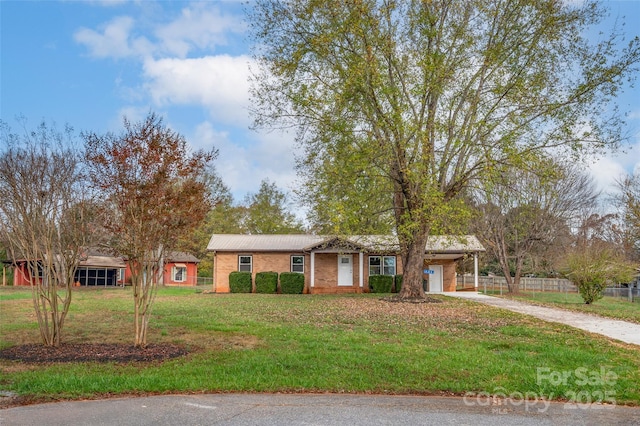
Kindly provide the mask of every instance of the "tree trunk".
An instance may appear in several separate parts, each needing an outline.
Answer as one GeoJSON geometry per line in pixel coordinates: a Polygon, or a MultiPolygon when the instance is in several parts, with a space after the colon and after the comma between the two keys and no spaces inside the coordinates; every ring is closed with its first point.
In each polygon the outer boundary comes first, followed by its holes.
{"type": "Polygon", "coordinates": [[[428,237],[428,233],[424,232],[408,241],[401,243],[401,256],[403,264],[403,283],[398,298],[402,300],[418,299],[425,298],[423,283],[423,274],[425,250],[428,237]]]}

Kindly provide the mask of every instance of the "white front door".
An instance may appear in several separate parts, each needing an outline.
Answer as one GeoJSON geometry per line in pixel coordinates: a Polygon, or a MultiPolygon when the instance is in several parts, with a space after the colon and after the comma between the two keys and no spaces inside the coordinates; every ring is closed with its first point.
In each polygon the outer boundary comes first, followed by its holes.
{"type": "Polygon", "coordinates": [[[443,292],[443,265],[429,265],[428,269],[434,272],[429,275],[429,292],[443,292]]]}
{"type": "Polygon", "coordinates": [[[353,270],[352,255],[338,255],[338,286],[353,286],[353,270]]]}

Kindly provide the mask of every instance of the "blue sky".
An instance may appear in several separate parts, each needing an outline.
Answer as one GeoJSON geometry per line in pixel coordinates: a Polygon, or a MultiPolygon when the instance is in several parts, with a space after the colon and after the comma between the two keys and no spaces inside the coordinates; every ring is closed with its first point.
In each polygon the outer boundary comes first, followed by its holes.
{"type": "MultiPolygon", "coordinates": [[[[255,132],[249,129],[248,66],[250,62],[242,5],[239,1],[37,1],[0,1],[0,118],[13,126],[16,115],[24,115],[33,126],[43,119],[57,123],[59,128],[67,122],[78,131],[88,130],[100,133],[121,130],[123,114],[134,121],[144,118],[151,109],[161,114],[168,125],[185,136],[194,148],[218,148],[221,153],[216,167],[238,202],[248,192],[257,192],[261,179],[268,178],[283,189],[291,190],[295,184],[293,136],[276,132],[255,132]]],[[[622,111],[628,111],[628,130],[631,144],[624,153],[612,154],[593,163],[590,168],[601,189],[609,190],[614,179],[625,171],[640,170],[640,89],[627,88],[617,101],[622,111]]],[[[611,10],[610,25],[616,17],[625,17],[627,40],[640,34],[640,0],[604,2],[611,10]]]]}

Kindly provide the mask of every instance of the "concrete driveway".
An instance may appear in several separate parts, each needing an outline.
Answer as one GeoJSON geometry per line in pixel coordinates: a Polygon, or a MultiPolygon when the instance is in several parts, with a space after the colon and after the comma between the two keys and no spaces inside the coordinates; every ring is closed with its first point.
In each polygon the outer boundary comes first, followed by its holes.
{"type": "Polygon", "coordinates": [[[599,334],[631,344],[640,345],[640,324],[633,323],[619,320],[609,319],[593,315],[552,308],[533,305],[513,300],[489,296],[480,293],[470,292],[458,292],[454,293],[442,293],[447,296],[461,298],[529,315],[547,321],[560,323],[590,332],[599,334]]]}

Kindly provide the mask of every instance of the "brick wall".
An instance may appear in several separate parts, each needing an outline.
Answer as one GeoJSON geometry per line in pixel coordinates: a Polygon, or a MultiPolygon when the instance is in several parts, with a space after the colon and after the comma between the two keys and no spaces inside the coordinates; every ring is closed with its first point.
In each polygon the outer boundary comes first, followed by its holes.
{"type": "MultiPolygon", "coordinates": [[[[364,255],[363,260],[363,287],[359,287],[359,257],[357,253],[352,254],[353,276],[352,286],[337,286],[338,272],[338,266],[337,253],[315,253],[315,280],[314,287],[310,288],[310,271],[311,263],[309,254],[304,254],[305,260],[304,268],[305,272],[305,293],[345,293],[368,292],[369,262],[369,255],[364,255]]],[[[303,255],[299,253],[245,253],[233,252],[231,253],[217,253],[214,262],[215,287],[217,292],[229,292],[229,273],[238,270],[238,255],[251,255],[253,262],[253,283],[257,272],[272,271],[280,273],[290,271],[291,255],[303,255]]],[[[429,260],[423,265],[443,265],[443,288],[445,292],[456,290],[456,262],[452,260],[429,260]]],[[[403,274],[403,267],[400,256],[396,256],[396,274],[403,274]]]]}
{"type": "Polygon", "coordinates": [[[294,253],[260,253],[230,252],[228,253],[217,253],[214,262],[214,272],[216,292],[229,292],[229,274],[234,271],[238,271],[238,256],[244,255],[248,255],[252,256],[252,279],[255,286],[255,275],[259,272],[277,272],[278,274],[291,271],[291,255],[305,255],[305,261],[304,267],[305,273],[305,287],[309,286],[310,254],[294,253]]]}

